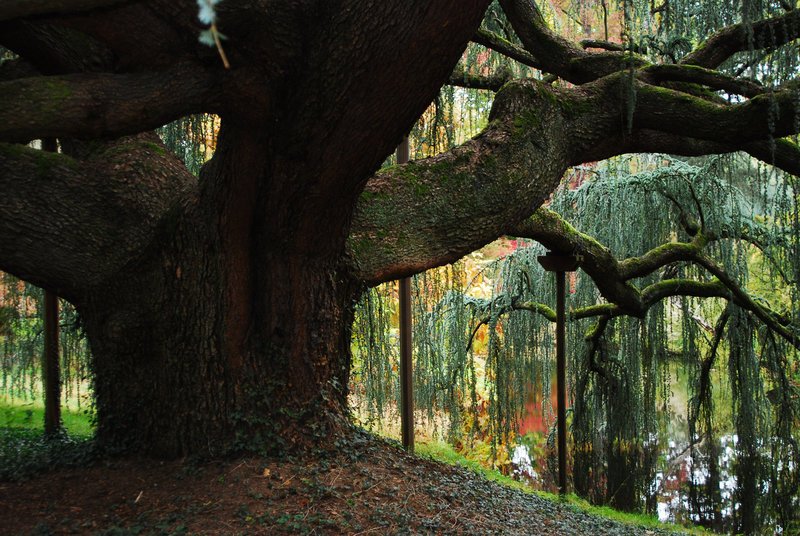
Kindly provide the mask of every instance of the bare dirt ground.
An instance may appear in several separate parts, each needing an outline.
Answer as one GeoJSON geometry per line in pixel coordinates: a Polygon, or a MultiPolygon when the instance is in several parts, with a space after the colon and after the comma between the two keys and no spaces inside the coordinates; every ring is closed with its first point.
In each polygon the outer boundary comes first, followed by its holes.
{"type": "Polygon", "coordinates": [[[126,535],[143,534],[264,535],[268,534],[363,535],[489,535],[577,535],[618,534],[627,536],[665,534],[657,530],[620,523],[587,514],[571,507],[495,484],[465,469],[413,456],[394,445],[365,435],[343,451],[311,459],[275,459],[254,457],[196,462],[181,460],[166,462],[141,458],[104,460],[87,467],[51,470],[18,482],[0,482],[0,535],[89,534],[126,535]]]}

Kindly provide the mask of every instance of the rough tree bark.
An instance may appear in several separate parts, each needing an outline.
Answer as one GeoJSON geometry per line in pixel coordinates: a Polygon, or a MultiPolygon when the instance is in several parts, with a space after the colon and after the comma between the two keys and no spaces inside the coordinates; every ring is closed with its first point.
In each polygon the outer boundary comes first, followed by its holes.
{"type": "MultiPolygon", "coordinates": [[[[565,91],[534,81],[509,82],[498,92],[489,127],[475,139],[439,157],[373,174],[448,78],[469,38],[475,34],[488,0],[351,0],[227,0],[218,5],[218,22],[232,68],[224,69],[215,51],[196,42],[201,30],[194,1],[43,0],[0,6],[0,43],[20,56],[0,66],[0,268],[68,298],[83,315],[93,352],[99,441],[115,447],[166,456],[250,448],[273,450],[317,446],[348,429],[346,402],[353,304],[364,287],[452,261],[509,231],[538,208],[569,165],[631,151],[655,150],[699,154],[743,149],[762,156],[769,137],[794,132],[792,92],[773,92],[769,102],[755,91],[748,102],[734,107],[660,85],[695,75],[696,67],[653,76],[643,61],[634,81],[617,71],[621,57],[610,51],[597,56],[553,39],[527,2],[504,2],[514,25],[529,25],[535,31],[522,35],[530,61],[583,84],[565,91]],[[217,151],[196,180],[147,130],[194,111],[218,113],[222,119],[217,151]],[[49,155],[19,144],[40,137],[59,137],[67,155],[49,155]],[[628,131],[622,88],[634,83],[642,105],[628,131]],[[768,105],[782,112],[773,126],[758,114],[768,105]]],[[[796,146],[783,144],[779,153],[786,168],[800,165],[796,146]]]]}

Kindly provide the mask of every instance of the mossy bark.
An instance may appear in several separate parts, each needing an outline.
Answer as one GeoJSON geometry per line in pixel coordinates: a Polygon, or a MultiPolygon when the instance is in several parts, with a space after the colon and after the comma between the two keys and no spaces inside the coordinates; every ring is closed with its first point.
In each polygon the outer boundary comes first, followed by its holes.
{"type": "Polygon", "coordinates": [[[296,233],[296,216],[305,210],[305,200],[297,197],[295,206],[287,206],[283,217],[261,218],[274,200],[260,189],[274,190],[282,178],[271,173],[271,156],[257,149],[263,141],[257,129],[225,128],[215,157],[200,176],[200,188],[183,199],[182,210],[161,226],[143,257],[112,275],[78,304],[92,346],[99,442],[110,447],[168,457],[197,453],[217,454],[242,449],[272,452],[320,445],[347,428],[346,398],[349,369],[349,335],[358,284],[347,271],[342,255],[347,220],[328,221],[328,227],[319,233],[329,240],[327,255],[315,257],[305,249],[306,241],[296,233]]]}

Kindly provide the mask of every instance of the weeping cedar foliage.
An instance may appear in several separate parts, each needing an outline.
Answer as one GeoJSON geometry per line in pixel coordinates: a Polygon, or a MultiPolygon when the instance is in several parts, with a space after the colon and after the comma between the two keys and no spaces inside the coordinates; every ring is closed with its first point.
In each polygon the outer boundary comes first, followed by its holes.
{"type": "MultiPolygon", "coordinates": [[[[689,397],[686,412],[690,458],[708,469],[704,485],[689,484],[690,505],[696,520],[715,529],[754,533],[764,526],[789,533],[796,529],[800,500],[800,364],[797,347],[798,279],[800,272],[800,211],[797,205],[797,178],[740,156],[679,160],[654,154],[579,168],[555,195],[549,207],[622,259],[636,257],[668,242],[687,242],[689,220],[713,237],[703,253],[719,265],[730,282],[790,327],[780,335],[733,299],[675,296],[653,302],[643,317],[603,316],[603,301],[590,277],[578,272],[566,304],[572,313],[568,328],[572,477],[576,491],[596,502],[653,511],[656,462],[665,452],[659,438],[680,424],[670,401],[676,378],[683,378],[689,397]],[[720,435],[734,434],[736,492],[727,502],[732,514],[723,520],[720,487],[720,435]]],[[[536,262],[545,249],[536,245],[521,248],[486,268],[485,276],[494,281],[490,298],[471,297],[462,262],[413,278],[415,405],[436,426],[444,422],[446,435],[453,440],[466,428],[473,432],[479,409],[489,406],[485,433],[499,443],[513,438],[529,391],[541,390],[546,413],[554,361],[554,280],[536,262]],[[488,344],[484,355],[476,355],[470,343],[479,324],[487,325],[488,344]]],[[[590,35],[592,21],[603,21],[607,39],[616,19],[626,49],[660,62],[675,62],[713,29],[781,13],[792,6],[754,0],[731,2],[602,2],[604,19],[597,2],[571,1],[563,16],[543,2],[540,6],[556,30],[582,23],[581,32],[590,35]],[[615,6],[622,17],[608,19],[615,6]]],[[[394,287],[385,284],[366,294],[355,323],[353,389],[360,411],[369,419],[382,420],[398,401],[394,287]]],[[[749,50],[730,57],[719,70],[739,77],[744,73],[767,86],[796,78],[799,56],[796,42],[773,50],[752,42],[749,50]]],[[[414,128],[411,146],[428,148],[417,157],[449,148],[457,137],[447,114],[455,111],[452,88],[441,94],[434,120],[446,121],[438,130],[414,128]]],[[[640,290],[665,281],[716,282],[715,276],[695,262],[673,262],[631,282],[640,290]]],[[[489,13],[483,27],[516,42],[500,10],[489,13]]],[[[489,52],[490,74],[518,65],[489,52]]],[[[636,94],[627,94],[630,117],[636,110],[636,94]]],[[[485,50],[471,45],[472,63],[485,50]]]]}
{"type": "MultiPolygon", "coordinates": [[[[43,396],[41,371],[44,348],[44,292],[39,288],[24,282],[8,274],[0,272],[0,375],[0,393],[12,400],[33,400],[43,396]]],[[[80,319],[73,307],[67,301],[59,300],[59,349],[62,391],[67,398],[76,401],[78,408],[91,406],[91,396],[88,345],[83,333],[80,319]]]]}
{"type": "MultiPolygon", "coordinates": [[[[599,316],[604,309],[593,280],[579,272],[566,299],[571,318],[568,325],[569,387],[572,412],[572,479],[577,492],[597,502],[633,509],[651,502],[657,461],[664,447],[657,439],[678,419],[669,403],[676,375],[687,379],[689,442],[695,459],[705,458],[715,468],[720,434],[736,433],[736,514],[733,528],[749,532],[769,520],[788,529],[797,509],[800,472],[797,444],[800,412],[799,368],[796,344],[777,335],[750,312],[724,299],[681,296],[655,301],[643,318],[599,316]],[[725,430],[725,415],[733,415],[733,430],[725,430]],[[726,402],[714,394],[715,390],[733,395],[726,402]],[[727,377],[730,386],[718,385],[727,377]]],[[[798,318],[798,215],[792,178],[738,157],[717,157],[693,164],[656,155],[576,170],[584,181],[576,188],[566,181],[549,206],[623,259],[640,256],[662,244],[689,239],[684,228],[688,212],[717,236],[708,251],[740,287],[765,294],[759,301],[789,318],[798,318]]],[[[468,296],[463,262],[416,276],[413,281],[415,405],[434,422],[445,416],[449,438],[458,437],[466,414],[476,412],[479,392],[487,393],[489,435],[501,443],[513,438],[529,392],[540,388],[546,401],[554,366],[554,278],[540,267],[536,257],[546,251],[534,243],[492,263],[483,274],[493,281],[491,297],[468,296]],[[488,346],[484,356],[472,351],[471,339],[478,324],[488,325],[488,346]]],[[[373,288],[365,297],[356,322],[354,389],[365,413],[378,420],[399,400],[392,286],[373,288]]],[[[711,282],[715,278],[695,263],[675,262],[634,281],[641,290],[668,280],[711,282]]],[[[712,523],[721,505],[702,504],[706,495],[695,492],[694,509],[712,523]]],[[[705,485],[719,491],[719,475],[713,472],[705,485]]]]}

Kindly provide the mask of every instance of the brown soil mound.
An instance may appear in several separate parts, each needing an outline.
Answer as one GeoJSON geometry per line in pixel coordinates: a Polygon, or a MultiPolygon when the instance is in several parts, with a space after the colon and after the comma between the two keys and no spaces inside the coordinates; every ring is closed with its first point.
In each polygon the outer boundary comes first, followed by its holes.
{"type": "Polygon", "coordinates": [[[235,534],[358,534],[426,534],[435,535],[458,534],[480,535],[495,534],[594,534],[652,535],[659,531],[617,523],[493,483],[465,469],[409,455],[392,444],[365,437],[340,452],[311,459],[274,459],[253,457],[197,463],[156,461],[142,458],[106,460],[85,468],[55,470],[37,475],[23,482],[0,482],[0,534],[197,534],[212,535],[235,534]]]}

